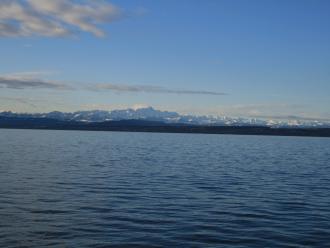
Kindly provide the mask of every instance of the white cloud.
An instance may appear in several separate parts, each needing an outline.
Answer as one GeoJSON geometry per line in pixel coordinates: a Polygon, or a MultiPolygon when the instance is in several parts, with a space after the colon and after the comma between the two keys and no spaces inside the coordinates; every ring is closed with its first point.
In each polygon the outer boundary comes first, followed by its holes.
{"type": "Polygon", "coordinates": [[[59,37],[72,35],[78,31],[87,32],[102,38],[105,34],[99,25],[112,22],[122,15],[120,9],[106,1],[100,0],[96,1],[88,0],[79,1],[71,0],[1,0],[0,5],[0,37],[36,36],[59,37]]]}

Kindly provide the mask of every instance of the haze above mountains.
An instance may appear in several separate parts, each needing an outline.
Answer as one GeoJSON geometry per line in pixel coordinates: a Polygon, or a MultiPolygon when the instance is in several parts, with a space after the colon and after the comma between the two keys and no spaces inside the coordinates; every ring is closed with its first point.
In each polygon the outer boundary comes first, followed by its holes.
{"type": "Polygon", "coordinates": [[[157,121],[172,124],[183,124],[225,126],[258,126],[281,127],[330,127],[330,120],[305,119],[299,117],[291,116],[280,118],[248,118],[238,117],[216,116],[183,115],[176,112],[163,111],[157,110],[151,107],[145,107],[134,109],[130,108],[126,109],[108,111],[102,110],[80,111],[68,113],[64,112],[55,111],[47,113],[16,113],[8,111],[4,112],[0,112],[0,117],[23,118],[44,118],[65,121],[90,122],[100,122],[124,120],[136,120],[157,121]]]}

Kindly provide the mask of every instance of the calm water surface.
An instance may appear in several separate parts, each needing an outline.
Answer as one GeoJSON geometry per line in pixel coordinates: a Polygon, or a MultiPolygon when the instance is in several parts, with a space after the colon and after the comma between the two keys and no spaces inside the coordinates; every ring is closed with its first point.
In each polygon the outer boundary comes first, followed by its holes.
{"type": "Polygon", "coordinates": [[[330,138],[278,137],[213,135],[97,132],[18,130],[0,130],[0,247],[330,247],[330,138]]]}

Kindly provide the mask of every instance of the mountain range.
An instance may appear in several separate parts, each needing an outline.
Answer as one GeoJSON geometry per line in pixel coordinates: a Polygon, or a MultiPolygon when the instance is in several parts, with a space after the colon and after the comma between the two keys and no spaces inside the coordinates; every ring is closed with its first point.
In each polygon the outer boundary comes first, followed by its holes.
{"type": "Polygon", "coordinates": [[[169,124],[199,125],[210,126],[254,126],[277,127],[316,127],[325,128],[330,127],[330,120],[321,120],[307,119],[291,116],[282,119],[276,118],[273,119],[269,118],[250,118],[236,117],[214,116],[183,115],[176,112],[162,111],[150,107],[149,107],[135,109],[129,108],[128,109],[107,111],[103,110],[80,111],[74,112],[63,112],[55,111],[47,113],[16,113],[8,111],[4,112],[0,112],[0,117],[13,118],[27,118],[50,119],[60,121],[83,122],[89,123],[96,122],[120,121],[125,120],[140,120],[158,122],[169,124]]]}

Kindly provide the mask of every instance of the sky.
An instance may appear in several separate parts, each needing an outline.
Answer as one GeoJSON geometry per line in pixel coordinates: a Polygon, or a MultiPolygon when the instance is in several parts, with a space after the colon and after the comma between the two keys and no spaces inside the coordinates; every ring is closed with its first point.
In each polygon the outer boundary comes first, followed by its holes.
{"type": "Polygon", "coordinates": [[[108,110],[135,107],[152,106],[157,109],[189,114],[265,117],[296,116],[310,118],[330,118],[330,1],[324,0],[127,0],[0,0],[0,111],[31,112],[70,111],[100,109],[108,110]]]}

